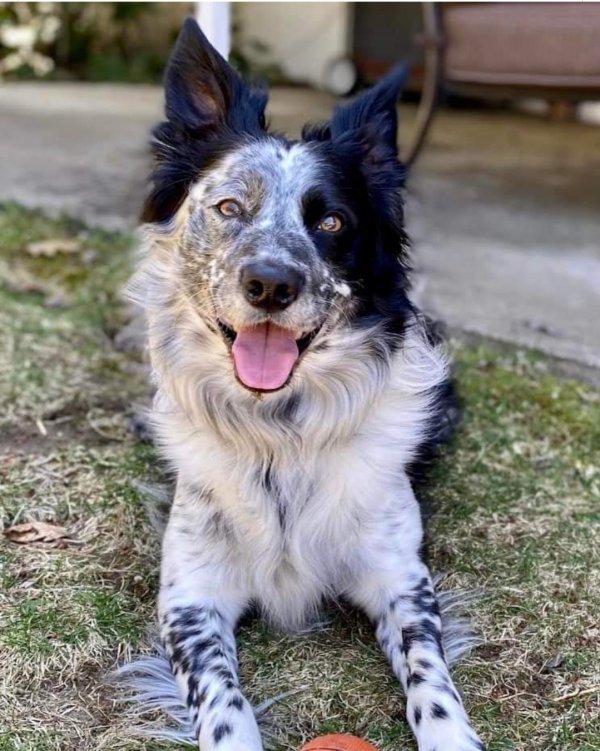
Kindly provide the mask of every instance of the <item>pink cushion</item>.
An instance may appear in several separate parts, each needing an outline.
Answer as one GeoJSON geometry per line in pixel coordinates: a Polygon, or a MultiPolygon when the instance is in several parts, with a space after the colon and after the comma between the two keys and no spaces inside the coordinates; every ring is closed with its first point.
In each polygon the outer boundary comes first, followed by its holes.
{"type": "Polygon", "coordinates": [[[467,83],[546,86],[600,87],[600,3],[452,3],[440,5],[445,43],[445,73],[448,80],[467,83]]]}

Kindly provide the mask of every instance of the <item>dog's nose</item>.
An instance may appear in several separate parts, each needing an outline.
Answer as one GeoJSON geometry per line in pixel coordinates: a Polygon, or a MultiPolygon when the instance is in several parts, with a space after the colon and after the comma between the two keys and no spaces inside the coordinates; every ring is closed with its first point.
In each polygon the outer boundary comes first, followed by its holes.
{"type": "Polygon", "coordinates": [[[241,282],[245,298],[253,306],[270,311],[283,310],[296,300],[302,289],[305,280],[303,275],[297,270],[283,264],[265,261],[257,261],[249,264],[244,267],[241,274],[241,282]]]}

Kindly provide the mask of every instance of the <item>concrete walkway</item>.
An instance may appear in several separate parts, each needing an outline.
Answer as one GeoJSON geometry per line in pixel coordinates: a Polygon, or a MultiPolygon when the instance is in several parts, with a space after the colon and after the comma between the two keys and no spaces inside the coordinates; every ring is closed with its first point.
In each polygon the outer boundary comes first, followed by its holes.
{"type": "MultiPolygon", "coordinates": [[[[566,370],[600,382],[600,129],[575,123],[551,123],[518,113],[453,111],[441,113],[434,125],[429,144],[412,177],[409,190],[408,223],[414,243],[416,273],[415,294],[428,309],[446,321],[455,330],[539,349],[563,362],[566,370]]],[[[73,215],[91,223],[117,229],[133,227],[141,201],[148,164],[145,144],[150,127],[160,115],[162,93],[154,87],[97,85],[3,84],[0,88],[0,199],[73,215]]],[[[278,89],[272,94],[271,117],[274,127],[296,135],[303,120],[325,118],[332,104],[328,95],[296,89],[278,89]]],[[[407,107],[403,113],[407,131],[415,112],[407,107]]]]}

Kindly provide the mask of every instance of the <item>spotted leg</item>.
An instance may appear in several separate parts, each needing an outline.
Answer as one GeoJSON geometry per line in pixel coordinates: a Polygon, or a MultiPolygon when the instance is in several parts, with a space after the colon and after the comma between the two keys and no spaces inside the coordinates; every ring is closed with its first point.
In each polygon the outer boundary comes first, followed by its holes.
{"type": "MultiPolygon", "coordinates": [[[[370,560],[377,563],[376,568],[366,569],[352,594],[354,601],[365,610],[375,624],[377,639],[404,689],[407,699],[407,718],[416,738],[419,751],[485,751],[485,747],[472,728],[461,699],[452,681],[442,645],[442,624],[431,576],[419,553],[422,536],[418,509],[409,504],[411,514],[405,505],[400,516],[387,527],[386,541],[367,551],[370,560]],[[397,539],[390,542],[390,529],[397,539]]],[[[407,499],[413,499],[411,491],[407,499]]]]}
{"type": "Polygon", "coordinates": [[[198,524],[197,506],[194,515],[195,526],[191,525],[192,517],[188,518],[185,495],[178,491],[164,539],[159,604],[160,633],[183,700],[187,706],[191,723],[201,751],[263,751],[256,721],[251,706],[242,694],[239,681],[234,632],[235,625],[247,603],[247,598],[230,582],[234,578],[220,559],[221,553],[208,511],[205,526],[198,524]]]}

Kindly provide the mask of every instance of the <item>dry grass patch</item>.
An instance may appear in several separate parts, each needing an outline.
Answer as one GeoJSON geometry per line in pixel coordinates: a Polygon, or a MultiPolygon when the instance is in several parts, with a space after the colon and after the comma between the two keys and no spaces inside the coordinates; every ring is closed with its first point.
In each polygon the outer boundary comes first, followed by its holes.
{"type": "MultiPolygon", "coordinates": [[[[136,483],[161,478],[152,448],[136,441],[127,429],[134,401],[143,399],[148,390],[138,362],[114,348],[112,338],[123,319],[117,291],[127,273],[129,239],[88,231],[67,221],[51,222],[11,206],[0,210],[0,336],[6,353],[0,373],[1,436],[0,441],[0,511],[4,525],[38,519],[66,526],[74,541],[61,548],[0,542],[0,751],[148,751],[175,746],[130,738],[131,723],[102,682],[105,673],[134,652],[151,649],[146,630],[153,622],[159,542],[146,519],[136,483]],[[79,238],[82,251],[63,257],[31,257],[22,251],[28,242],[58,237],[79,238]]],[[[484,593],[473,615],[487,642],[455,670],[474,721],[493,751],[592,751],[600,749],[598,720],[600,615],[597,530],[600,496],[600,395],[592,389],[550,376],[541,360],[515,351],[507,354],[457,347],[458,374],[465,405],[464,423],[456,442],[448,448],[422,495],[431,513],[432,567],[450,573],[444,585],[452,589],[479,589],[484,593]]],[[[328,731],[356,732],[369,738],[383,751],[414,747],[406,727],[402,696],[374,642],[369,624],[353,611],[331,607],[327,626],[315,633],[292,637],[274,633],[251,619],[240,628],[240,661],[249,696],[256,702],[292,690],[298,691],[272,706],[265,724],[276,751],[298,749],[303,739],[328,731]]]]}

